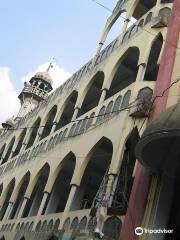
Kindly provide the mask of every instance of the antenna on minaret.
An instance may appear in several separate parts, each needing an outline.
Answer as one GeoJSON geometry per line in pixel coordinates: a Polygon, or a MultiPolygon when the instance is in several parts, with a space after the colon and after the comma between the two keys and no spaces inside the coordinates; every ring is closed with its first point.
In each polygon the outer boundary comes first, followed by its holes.
{"type": "Polygon", "coordinates": [[[48,67],[46,71],[49,72],[50,69],[54,67],[53,64],[53,63],[55,59],[56,58],[53,58],[48,67]]]}

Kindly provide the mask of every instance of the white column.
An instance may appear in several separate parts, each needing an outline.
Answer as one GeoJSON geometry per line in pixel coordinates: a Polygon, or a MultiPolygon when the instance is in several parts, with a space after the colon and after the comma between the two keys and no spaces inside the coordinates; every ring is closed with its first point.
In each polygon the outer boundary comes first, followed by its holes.
{"type": "Polygon", "coordinates": [[[41,204],[38,211],[37,215],[40,216],[38,215],[42,215],[44,207],[45,207],[47,200],[50,194],[49,192],[44,192],[43,198],[41,202],[41,204]]]}
{"type": "Polygon", "coordinates": [[[155,9],[153,14],[155,18],[157,15],[158,15],[161,3],[161,0],[157,0],[156,3],[155,9]]]}
{"type": "Polygon", "coordinates": [[[9,202],[8,205],[8,206],[4,215],[3,220],[9,219],[8,218],[13,206],[13,202],[9,202]]]}
{"type": "Polygon", "coordinates": [[[144,63],[140,63],[142,64],[139,64],[138,74],[137,75],[136,82],[142,81],[144,77],[146,64],[144,63]]]}
{"type": "Polygon", "coordinates": [[[72,119],[73,122],[75,119],[76,119],[80,109],[79,107],[75,107],[74,112],[72,119]]]}
{"type": "Polygon", "coordinates": [[[44,127],[40,127],[38,130],[37,135],[35,139],[34,144],[36,144],[39,140],[40,139],[44,129],[44,127]]]}
{"type": "Polygon", "coordinates": [[[107,88],[103,88],[105,89],[102,89],[102,92],[101,97],[99,103],[100,106],[104,101],[106,97],[107,91],[108,91],[107,88]]]}
{"type": "Polygon", "coordinates": [[[30,199],[26,197],[25,196],[22,204],[22,205],[18,214],[17,218],[21,218],[25,208],[28,200],[30,199]]]}
{"type": "Polygon", "coordinates": [[[69,211],[70,211],[71,207],[76,191],[78,187],[76,184],[72,184],[71,187],[71,188],[67,202],[63,213],[62,220],[60,224],[60,229],[62,229],[63,225],[69,211]]]}
{"type": "Polygon", "coordinates": [[[130,18],[126,18],[124,21],[124,25],[122,31],[123,36],[124,35],[127,29],[128,25],[130,21],[130,18]]]}
{"type": "Polygon", "coordinates": [[[57,125],[57,121],[54,121],[53,124],[50,134],[52,134],[54,132],[57,125]]]}

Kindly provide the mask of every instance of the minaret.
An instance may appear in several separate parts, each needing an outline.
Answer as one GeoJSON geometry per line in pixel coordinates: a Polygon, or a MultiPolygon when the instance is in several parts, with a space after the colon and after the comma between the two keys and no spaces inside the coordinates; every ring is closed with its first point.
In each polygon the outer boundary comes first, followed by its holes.
{"type": "Polygon", "coordinates": [[[17,116],[15,119],[16,121],[20,119],[33,110],[39,103],[40,102],[48,97],[48,93],[53,89],[52,86],[52,79],[49,74],[48,71],[52,65],[51,63],[46,72],[39,72],[34,75],[30,80],[28,84],[27,82],[24,83],[24,87],[22,91],[18,97],[20,99],[21,107],[17,116]]]}

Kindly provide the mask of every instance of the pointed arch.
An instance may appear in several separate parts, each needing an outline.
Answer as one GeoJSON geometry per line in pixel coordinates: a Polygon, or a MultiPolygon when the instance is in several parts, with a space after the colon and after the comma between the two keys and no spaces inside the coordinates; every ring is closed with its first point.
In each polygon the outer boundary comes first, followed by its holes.
{"type": "Polygon", "coordinates": [[[41,119],[42,118],[38,117],[32,126],[32,129],[31,130],[29,139],[27,143],[26,149],[30,148],[34,143],[35,140],[37,136],[39,127],[41,122],[41,119]]]}
{"type": "Polygon", "coordinates": [[[84,97],[83,99],[81,108],[78,113],[78,117],[84,114],[92,109],[98,105],[101,95],[103,83],[104,83],[104,72],[100,71],[95,74],[95,75],[88,84],[84,92],[84,97]]]}
{"type": "Polygon", "coordinates": [[[140,137],[139,134],[137,127],[135,127],[129,134],[125,142],[125,147],[120,168],[119,171],[115,188],[114,195],[112,202],[111,209],[108,210],[112,213],[111,214],[115,213],[116,215],[117,211],[120,215],[125,215],[127,210],[128,204],[127,204],[129,200],[134,179],[134,173],[136,161],[135,150],[135,148],[138,142],[140,137]],[[126,178],[123,177],[126,176],[126,178]]]}
{"type": "Polygon", "coordinates": [[[54,105],[51,109],[47,115],[45,119],[45,123],[42,134],[40,140],[41,138],[41,140],[49,135],[52,129],[54,122],[55,117],[57,112],[57,105],[54,105]]]}
{"type": "Polygon", "coordinates": [[[48,163],[46,163],[39,171],[36,176],[32,183],[31,182],[31,187],[28,194],[30,195],[30,197],[27,202],[23,213],[22,216],[24,217],[31,216],[35,216],[37,213],[39,209],[43,196],[45,187],[47,183],[49,176],[50,171],[50,167],[48,163]]]}
{"type": "Polygon", "coordinates": [[[78,181],[79,186],[76,192],[71,208],[72,212],[73,210],[82,209],[87,209],[91,207],[95,199],[99,189],[102,181],[104,177],[108,171],[111,161],[113,152],[113,145],[110,139],[106,138],[107,137],[102,137],[94,146],[89,152],[85,158],[78,173],[78,181]]]}
{"type": "Polygon", "coordinates": [[[49,200],[47,204],[47,206],[43,213],[46,214],[50,214],[54,213],[63,212],[69,195],[71,187],[70,183],[71,183],[72,176],[73,176],[76,163],[76,156],[71,152],[67,154],[63,160],[56,169],[55,173],[53,174],[51,196],[50,194],[49,200]]]}
{"type": "Polygon", "coordinates": [[[27,130],[28,129],[24,129],[21,134],[18,140],[18,143],[14,152],[12,156],[13,157],[14,157],[19,154],[22,147],[23,143],[27,130]]]}
{"type": "Polygon", "coordinates": [[[132,17],[138,20],[143,16],[151,9],[156,5],[156,0],[137,0],[136,3],[134,11],[132,15],[132,17]]]}
{"type": "Polygon", "coordinates": [[[64,104],[63,110],[59,120],[56,126],[55,131],[66,125],[71,122],[74,112],[74,111],[76,104],[78,96],[78,92],[74,90],[66,100],[64,104]]]}
{"type": "Polygon", "coordinates": [[[5,156],[3,159],[2,163],[0,164],[3,164],[7,162],[9,158],[11,153],[12,153],[12,151],[15,141],[15,135],[10,142],[7,149],[5,156]]]}
{"type": "Polygon", "coordinates": [[[15,178],[13,178],[10,182],[6,188],[6,189],[3,194],[1,198],[1,207],[2,205],[0,212],[0,220],[2,220],[4,216],[8,206],[9,202],[10,199],[14,190],[15,184],[15,178]]]}
{"type": "Polygon", "coordinates": [[[113,69],[112,75],[113,75],[111,84],[106,96],[106,99],[112,96],[117,93],[123,89],[127,87],[131,84],[136,81],[136,79],[138,71],[138,67],[139,57],[140,53],[139,48],[135,47],[130,47],[125,53],[119,60],[115,66],[114,71],[113,69]]]}
{"type": "Polygon", "coordinates": [[[28,171],[23,177],[18,185],[15,190],[14,203],[12,210],[10,214],[9,219],[12,219],[16,218],[19,212],[23,202],[25,194],[29,184],[30,180],[30,172],[28,171]]]}
{"type": "Polygon", "coordinates": [[[144,79],[144,80],[149,81],[156,81],[159,69],[160,64],[159,63],[159,59],[161,52],[163,44],[163,37],[161,33],[160,32],[154,40],[152,44],[148,60],[145,72],[144,79]]]}

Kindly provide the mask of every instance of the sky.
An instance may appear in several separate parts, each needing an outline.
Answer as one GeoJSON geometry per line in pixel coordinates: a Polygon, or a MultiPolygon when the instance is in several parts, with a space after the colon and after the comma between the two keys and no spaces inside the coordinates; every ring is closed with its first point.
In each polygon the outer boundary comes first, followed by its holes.
{"type": "MultiPolygon", "coordinates": [[[[93,57],[96,51],[100,37],[107,19],[111,13],[98,5],[91,0],[53,0],[49,1],[45,0],[33,0],[29,1],[19,0],[14,1],[10,0],[6,0],[1,2],[0,8],[1,12],[0,17],[0,27],[1,31],[0,50],[1,55],[0,62],[0,123],[4,121],[8,118],[16,114],[19,108],[18,93],[22,90],[24,80],[28,81],[31,76],[38,71],[45,71],[50,61],[55,57],[54,67],[49,71],[54,81],[54,88],[59,86],[83,65],[93,57]]],[[[119,19],[112,30],[108,39],[107,44],[119,34],[122,27],[123,20],[119,19]]],[[[118,0],[100,0],[101,3],[113,10],[118,0]]]]}

